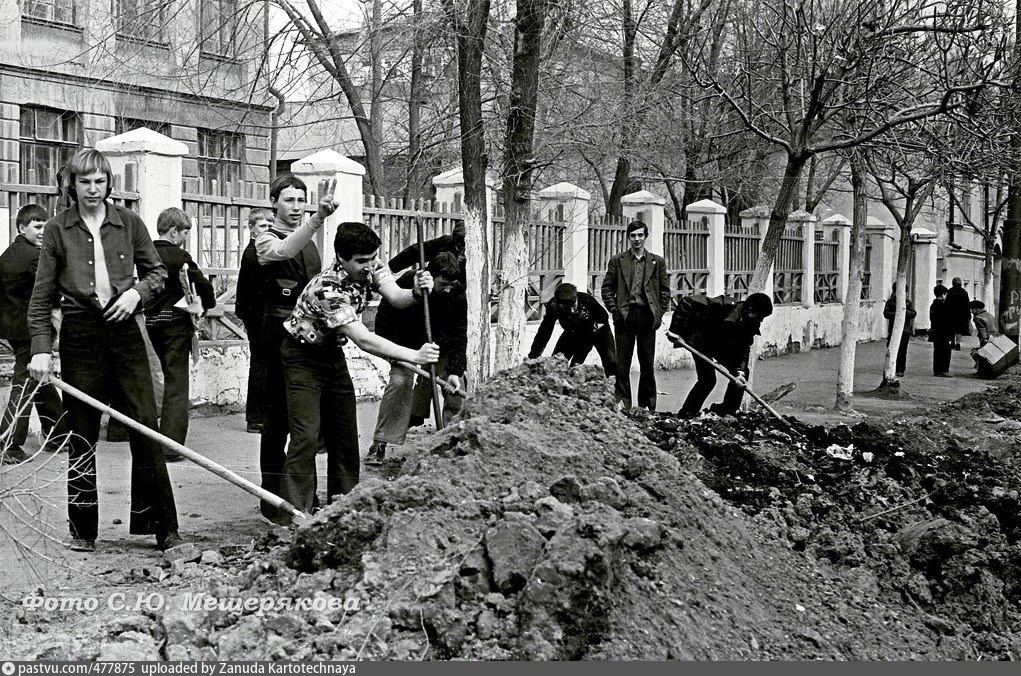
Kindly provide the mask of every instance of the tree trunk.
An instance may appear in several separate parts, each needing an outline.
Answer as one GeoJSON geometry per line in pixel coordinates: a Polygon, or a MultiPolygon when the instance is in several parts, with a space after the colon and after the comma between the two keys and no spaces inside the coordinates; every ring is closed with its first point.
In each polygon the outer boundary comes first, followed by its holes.
{"type": "Polygon", "coordinates": [[[422,0],[413,0],[413,11],[415,26],[412,49],[408,112],[408,141],[405,194],[405,199],[417,199],[422,196],[422,184],[420,167],[421,155],[421,111],[423,94],[423,53],[422,42],[420,38],[422,17],[422,0]]]}
{"type": "Polygon", "coordinates": [[[463,19],[455,0],[445,0],[444,4],[455,28],[457,44],[459,118],[461,136],[462,166],[465,188],[463,211],[466,234],[466,264],[468,311],[468,344],[469,366],[466,377],[469,388],[475,388],[489,376],[491,363],[490,352],[490,308],[489,299],[491,280],[489,248],[490,242],[486,176],[488,167],[483,124],[481,86],[482,60],[490,8],[490,0],[463,0],[463,19]]]}
{"type": "Polygon", "coordinates": [[[503,178],[505,209],[502,277],[506,282],[499,292],[494,370],[498,371],[519,364],[522,357],[526,323],[525,304],[529,266],[527,241],[534,162],[532,155],[543,29],[547,12],[547,0],[517,0],[516,7],[514,49],[509,111],[507,121],[503,178]]]}
{"type": "Polygon", "coordinates": [[[842,324],[842,334],[835,409],[842,412],[853,412],[854,371],[861,305],[861,292],[867,234],[866,226],[867,212],[867,200],[864,188],[864,165],[859,152],[854,150],[851,159],[851,180],[853,196],[853,211],[850,237],[851,245],[849,260],[848,283],[845,296],[842,324]]]}
{"type": "Polygon", "coordinates": [[[636,106],[637,72],[638,67],[635,49],[638,27],[633,11],[632,0],[623,0],[622,10],[623,14],[623,43],[622,47],[623,63],[623,108],[619,113],[621,117],[621,135],[615,172],[607,204],[607,215],[619,217],[623,215],[621,199],[630,192],[631,182],[631,153],[637,140],[638,126],[636,106]]]}
{"type": "MultiPolygon", "coordinates": [[[[912,253],[912,243],[910,233],[913,220],[905,219],[900,225],[900,239],[895,280],[896,307],[894,320],[884,362],[884,372],[879,389],[894,388],[899,388],[899,382],[896,376],[896,359],[906,324],[907,279],[912,253]]],[[[923,308],[915,308],[920,312],[923,308]]]]}
{"type": "Polygon", "coordinates": [[[784,229],[798,193],[800,180],[803,170],[809,158],[807,154],[802,153],[788,156],[784,174],[779,191],[775,200],[766,234],[762,242],[754,273],[750,285],[750,292],[761,292],[767,284],[784,229]]]}

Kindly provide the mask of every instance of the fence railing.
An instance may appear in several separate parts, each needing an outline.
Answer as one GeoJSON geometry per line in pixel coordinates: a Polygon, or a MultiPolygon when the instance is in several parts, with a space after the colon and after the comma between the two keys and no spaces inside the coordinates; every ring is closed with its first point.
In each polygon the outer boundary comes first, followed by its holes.
{"type": "Polygon", "coordinates": [[[664,228],[664,257],[666,262],[671,292],[671,309],[680,297],[706,292],[709,273],[708,248],[709,236],[708,218],[698,221],[666,222],[664,228]]]}
{"type": "Polygon", "coordinates": [[[725,227],[724,246],[724,287],[727,295],[739,300],[747,296],[752,277],[754,273],[759,252],[761,235],[759,225],[755,223],[748,226],[736,224],[729,224],[725,227]]]}
{"type": "Polygon", "coordinates": [[[421,218],[425,239],[431,239],[451,233],[455,225],[464,219],[455,205],[427,200],[411,200],[379,198],[369,195],[364,198],[363,213],[363,221],[379,235],[382,241],[380,258],[386,261],[417,241],[416,217],[421,218]]]}
{"type": "MultiPolygon", "coordinates": [[[[833,239],[817,239],[814,243],[815,269],[814,292],[814,301],[820,304],[841,302],[839,295],[839,242],[833,239]]],[[[822,232],[816,235],[821,236],[822,232]]]]}
{"type": "Polygon", "coordinates": [[[606,273],[608,262],[612,256],[623,251],[626,246],[626,228],[628,221],[622,218],[603,216],[592,218],[589,223],[588,240],[588,265],[589,291],[598,299],[602,298],[600,290],[606,273]]]}

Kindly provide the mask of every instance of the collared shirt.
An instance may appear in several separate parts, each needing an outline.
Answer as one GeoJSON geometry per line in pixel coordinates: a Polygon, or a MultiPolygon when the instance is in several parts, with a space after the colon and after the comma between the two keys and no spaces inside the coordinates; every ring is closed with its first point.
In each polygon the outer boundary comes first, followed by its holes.
{"type": "Polygon", "coordinates": [[[632,279],[630,281],[630,286],[631,296],[629,300],[629,305],[648,305],[644,285],[646,266],[648,263],[648,257],[647,252],[643,249],[641,257],[637,255],[632,251],[628,251],[634,259],[632,279]]]}
{"type": "MultiPolygon", "coordinates": [[[[386,282],[395,280],[393,274],[385,265],[380,264],[368,281],[356,281],[337,263],[311,279],[299,297],[290,317],[284,323],[285,329],[295,338],[314,345],[323,344],[330,334],[335,334],[340,327],[356,322],[373,297],[373,292],[386,282]]],[[[346,337],[340,336],[340,344],[346,343],[346,337]]]]}
{"type": "MultiPolygon", "coordinates": [[[[51,311],[58,296],[65,314],[76,312],[103,312],[96,286],[95,241],[75,206],[61,212],[48,221],[43,236],[38,269],[29,309],[29,331],[32,343],[32,354],[51,352],[53,339],[51,311]]],[[[140,297],[138,312],[163,288],[167,275],[166,269],[157,253],[144,223],[134,212],[122,207],[107,203],[106,216],[99,230],[109,280],[116,296],[134,287],[140,297]],[[135,282],[136,267],[139,278],[135,282]]]]}

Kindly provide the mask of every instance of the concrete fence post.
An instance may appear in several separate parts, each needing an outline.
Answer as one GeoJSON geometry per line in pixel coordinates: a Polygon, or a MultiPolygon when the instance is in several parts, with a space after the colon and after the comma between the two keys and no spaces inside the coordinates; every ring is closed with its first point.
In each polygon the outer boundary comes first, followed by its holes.
{"type": "Polygon", "coordinates": [[[686,216],[688,221],[698,221],[705,218],[708,226],[707,253],[708,276],[706,284],[706,295],[712,297],[721,295],[726,292],[725,281],[725,238],[726,208],[710,199],[704,199],[688,205],[686,209],[686,216]]]}
{"type": "Polygon", "coordinates": [[[562,182],[539,191],[536,200],[541,220],[546,220],[550,211],[563,210],[548,217],[550,221],[562,219],[565,224],[563,248],[564,281],[575,285],[579,291],[588,291],[587,287],[589,278],[588,266],[589,216],[590,193],[570,183],[562,182]]]}
{"type": "Polygon", "coordinates": [[[874,299],[885,301],[891,295],[896,273],[897,241],[897,230],[895,226],[887,224],[876,218],[871,216],[866,219],[866,227],[868,236],[872,245],[870,264],[872,293],[874,299]]]}
{"type": "Polygon", "coordinates": [[[318,186],[321,180],[337,180],[334,197],[338,203],[338,209],[328,219],[321,233],[320,250],[324,266],[332,263],[334,258],[333,243],[338,225],[343,222],[363,222],[363,206],[362,183],[365,170],[362,165],[331,149],[324,149],[296,161],[291,166],[291,171],[305,182],[308,189],[308,203],[315,206],[319,201],[318,186]]]}
{"type": "Polygon", "coordinates": [[[133,164],[135,177],[134,190],[139,193],[138,212],[153,238],[157,237],[156,225],[159,213],[169,207],[182,208],[182,177],[183,157],[189,152],[186,144],[145,128],[141,128],[98,141],[95,146],[109,161],[115,175],[124,176],[129,164],[133,164]]]}
{"type": "Polygon", "coordinates": [[[639,220],[647,225],[649,231],[645,249],[655,254],[662,256],[664,251],[665,218],[664,207],[666,203],[665,199],[648,191],[643,190],[625,196],[621,199],[623,216],[628,221],[639,220]]]}
{"type": "Polygon", "coordinates": [[[922,227],[916,227],[911,230],[911,236],[913,244],[913,275],[911,296],[917,313],[915,324],[916,329],[930,329],[928,309],[934,296],[932,292],[937,282],[937,233],[922,227]]]}
{"type": "Polygon", "coordinates": [[[787,224],[795,226],[800,225],[802,229],[802,254],[800,263],[802,267],[802,282],[801,305],[807,307],[814,305],[814,278],[815,270],[814,241],[817,217],[804,210],[795,210],[788,216],[787,224]]]}

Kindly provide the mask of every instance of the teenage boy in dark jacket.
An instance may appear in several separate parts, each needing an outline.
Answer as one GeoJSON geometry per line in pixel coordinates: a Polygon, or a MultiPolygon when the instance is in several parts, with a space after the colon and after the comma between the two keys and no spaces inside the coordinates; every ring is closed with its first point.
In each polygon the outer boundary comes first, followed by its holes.
{"type": "MultiPolygon", "coordinates": [[[[442,252],[429,262],[427,269],[433,277],[434,288],[429,297],[430,315],[434,341],[441,350],[436,366],[437,375],[452,381],[457,387],[466,369],[467,331],[467,300],[459,281],[459,261],[451,252],[442,252]]],[[[414,372],[394,362],[378,411],[377,422],[365,464],[379,465],[383,462],[387,444],[403,444],[412,421],[420,425],[428,416],[432,397],[432,382],[426,378],[420,378],[416,387],[414,372]]],[[[374,322],[376,334],[404,347],[415,348],[426,342],[422,305],[414,305],[401,310],[383,298],[374,322]]],[[[452,393],[444,393],[442,414],[446,421],[461,411],[463,397],[452,393]]],[[[396,281],[399,288],[410,289],[414,283],[415,273],[409,270],[396,281]]]]}
{"type": "Polygon", "coordinates": [[[48,217],[47,213],[40,205],[30,204],[21,208],[16,215],[16,224],[19,234],[9,248],[0,255],[0,337],[8,341],[15,355],[15,360],[10,398],[0,424],[0,439],[13,427],[10,438],[0,442],[4,463],[19,462],[28,458],[23,448],[27,438],[31,405],[35,404],[48,450],[57,450],[63,440],[58,438],[61,429],[53,430],[62,413],[62,404],[55,387],[44,383],[36,388],[36,382],[29,377],[28,366],[31,356],[31,344],[27,320],[29,302],[34,284],[44,227],[48,217]]]}
{"type": "Polygon", "coordinates": [[[551,300],[546,303],[544,315],[530,349],[528,359],[535,359],[541,355],[551,337],[554,325],[559,321],[563,331],[554,348],[553,354],[564,354],[572,365],[583,363],[594,346],[600,358],[607,378],[616,376],[615,346],[608,313],[591,294],[578,291],[574,284],[564,282],[557,287],[551,300]]]}
{"type": "MultiPolygon", "coordinates": [[[[193,316],[203,313],[217,304],[213,287],[183,247],[188,241],[192,226],[189,216],[179,208],[169,208],[161,212],[157,221],[158,237],[153,243],[168,273],[168,278],[163,290],[154,296],[145,309],[146,328],[153,348],[159,360],[164,379],[164,383],[159,432],[181,444],[185,444],[189,423],[189,359],[194,331],[193,316]],[[202,306],[188,309],[182,308],[185,292],[181,277],[183,269],[202,306]]],[[[167,461],[182,459],[175,453],[167,453],[167,461]]]]}
{"type": "MultiPolygon", "coordinates": [[[[670,332],[683,338],[688,345],[715,360],[741,381],[747,378],[750,349],[755,336],[759,335],[762,321],[772,314],[773,308],[769,296],[755,292],[742,301],[735,303],[722,296],[708,298],[703,295],[686,297],[679,302],[671,323],[670,332]]],[[[694,357],[697,379],[678,413],[683,416],[692,417],[698,415],[705,400],[714,389],[716,382],[716,370],[699,357],[694,357]]],[[[710,408],[721,415],[738,413],[745,390],[731,382],[728,386],[722,404],[710,408]]]]}
{"type": "Polygon", "coordinates": [[[273,225],[273,213],[267,209],[252,209],[248,218],[250,241],[242,253],[235,297],[235,313],[242,322],[248,339],[250,356],[246,402],[246,431],[250,433],[260,433],[263,425],[265,392],[265,361],[262,353],[261,330],[264,307],[262,298],[264,281],[255,246],[256,238],[273,225]]]}
{"type": "MultiPolygon", "coordinates": [[[[466,284],[465,251],[465,227],[462,220],[455,225],[450,235],[444,235],[424,242],[423,247],[426,261],[431,261],[439,254],[445,252],[453,254],[458,259],[459,271],[459,282],[463,288],[466,284]]],[[[416,243],[407,247],[391,258],[388,264],[391,271],[396,274],[409,268],[420,262],[419,248],[416,243]]]]}
{"type": "Polygon", "coordinates": [[[939,284],[934,287],[934,299],[929,309],[930,318],[929,341],[933,343],[933,375],[940,377],[951,377],[950,366],[956,331],[959,328],[956,317],[953,312],[954,308],[947,303],[946,298],[948,290],[944,285],[939,284]]]}

